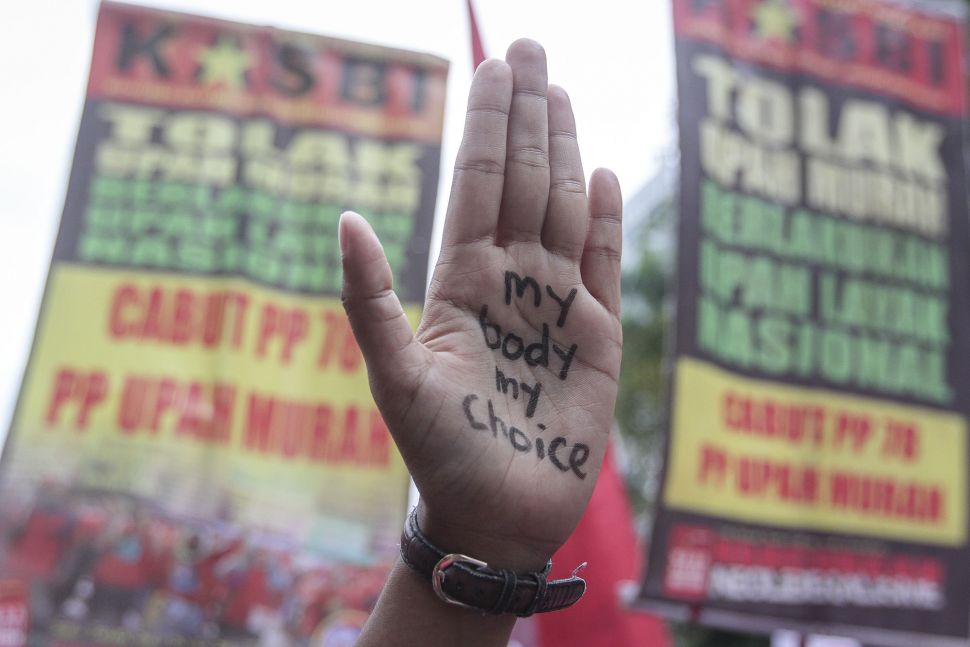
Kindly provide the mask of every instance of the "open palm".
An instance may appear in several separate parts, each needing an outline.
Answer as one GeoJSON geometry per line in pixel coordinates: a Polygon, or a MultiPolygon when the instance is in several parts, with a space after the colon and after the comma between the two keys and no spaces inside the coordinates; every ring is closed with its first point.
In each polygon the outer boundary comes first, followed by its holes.
{"type": "Polygon", "coordinates": [[[414,335],[391,288],[391,273],[379,242],[363,218],[349,213],[341,220],[340,233],[345,275],[344,302],[367,363],[374,397],[421,493],[421,526],[442,547],[461,551],[508,569],[539,569],[577,524],[594,487],[610,431],[621,353],[619,312],[620,194],[615,178],[603,170],[594,173],[587,198],[571,106],[563,89],[548,85],[544,52],[534,41],[518,41],[510,47],[506,62],[490,60],[478,67],[470,92],[464,137],[458,156],[441,251],[419,329],[414,335]]]}

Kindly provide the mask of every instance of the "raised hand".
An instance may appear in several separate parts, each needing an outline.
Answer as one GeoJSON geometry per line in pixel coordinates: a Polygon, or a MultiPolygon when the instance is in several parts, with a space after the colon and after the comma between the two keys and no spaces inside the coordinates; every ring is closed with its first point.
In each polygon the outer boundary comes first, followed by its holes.
{"type": "Polygon", "coordinates": [[[494,566],[519,571],[539,570],[573,530],[591,496],[610,432],[621,358],[619,263],[621,243],[621,200],[618,182],[608,170],[594,172],[587,195],[572,109],[565,91],[548,84],[544,51],[533,41],[518,41],[509,48],[506,61],[488,60],[477,69],[470,92],[464,136],[458,155],[441,250],[418,331],[413,334],[391,284],[391,271],[375,234],[360,216],[346,213],[339,225],[344,268],[344,303],[368,367],[373,395],[421,493],[420,522],[427,535],[442,548],[471,555],[494,566]]]}

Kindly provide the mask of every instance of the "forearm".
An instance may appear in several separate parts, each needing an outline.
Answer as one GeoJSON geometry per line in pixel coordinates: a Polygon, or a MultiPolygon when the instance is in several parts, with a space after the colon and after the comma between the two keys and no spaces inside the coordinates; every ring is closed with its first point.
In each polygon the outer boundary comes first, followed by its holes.
{"type": "Polygon", "coordinates": [[[506,647],[516,618],[509,614],[493,616],[447,604],[438,598],[432,590],[431,584],[409,569],[402,561],[398,560],[391,573],[380,598],[358,642],[358,647],[387,647],[391,646],[452,647],[459,645],[467,647],[506,647]]]}

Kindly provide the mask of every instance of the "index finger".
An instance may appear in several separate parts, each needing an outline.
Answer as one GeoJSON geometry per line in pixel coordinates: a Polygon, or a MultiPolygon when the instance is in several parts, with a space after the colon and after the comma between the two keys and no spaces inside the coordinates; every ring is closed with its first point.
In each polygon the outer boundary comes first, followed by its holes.
{"type": "Polygon", "coordinates": [[[452,187],[443,234],[443,245],[452,245],[494,238],[502,199],[505,169],[507,128],[512,94],[512,72],[508,64],[500,60],[490,59],[483,62],[476,70],[470,90],[463,139],[456,159],[452,187]]]}

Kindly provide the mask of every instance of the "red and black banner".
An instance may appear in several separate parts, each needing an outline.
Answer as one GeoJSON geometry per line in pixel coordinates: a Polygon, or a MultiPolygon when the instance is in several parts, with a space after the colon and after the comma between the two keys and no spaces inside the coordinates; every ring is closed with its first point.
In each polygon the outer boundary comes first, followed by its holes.
{"type": "Polygon", "coordinates": [[[967,416],[970,411],[970,290],[967,254],[970,244],[963,156],[964,112],[963,3],[868,0],[674,0],[682,172],[677,271],[677,318],[669,436],[662,490],[641,603],[684,619],[749,631],[791,628],[848,636],[879,645],[965,645],[970,624],[967,470],[967,416]]]}
{"type": "Polygon", "coordinates": [[[382,239],[407,316],[418,320],[424,291],[438,176],[447,63],[437,57],[325,37],[111,3],[100,9],[90,75],[68,192],[30,360],[0,468],[0,644],[7,646],[304,645],[354,640],[394,563],[407,500],[408,475],[368,389],[365,367],[339,299],[341,280],[337,222],[342,210],[353,209],[368,219],[382,239]]]}

